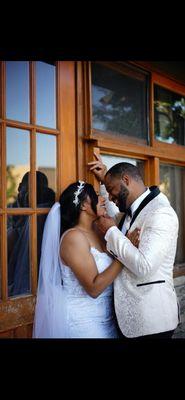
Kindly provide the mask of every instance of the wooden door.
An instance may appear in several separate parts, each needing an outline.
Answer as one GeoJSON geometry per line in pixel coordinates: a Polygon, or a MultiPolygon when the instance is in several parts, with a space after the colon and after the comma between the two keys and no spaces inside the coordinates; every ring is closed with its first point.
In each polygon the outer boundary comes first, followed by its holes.
{"type": "Polygon", "coordinates": [[[37,286],[38,270],[43,229],[46,217],[53,203],[57,201],[62,190],[70,183],[76,179],[75,91],[75,62],[10,61],[0,63],[0,152],[1,156],[0,167],[0,235],[1,239],[0,252],[0,337],[31,337],[37,286]]]}

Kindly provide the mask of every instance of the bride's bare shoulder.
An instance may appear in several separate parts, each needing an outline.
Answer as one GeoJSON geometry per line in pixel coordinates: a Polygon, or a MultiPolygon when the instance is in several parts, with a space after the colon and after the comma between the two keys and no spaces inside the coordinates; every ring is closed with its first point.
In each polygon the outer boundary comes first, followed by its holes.
{"type": "Polygon", "coordinates": [[[75,229],[67,231],[63,238],[60,247],[60,254],[61,258],[67,266],[68,265],[72,265],[72,263],[77,254],[82,257],[84,258],[89,253],[90,249],[90,247],[87,239],[83,233],[76,229],[75,229]]]}
{"type": "Polygon", "coordinates": [[[74,246],[74,247],[78,246],[81,246],[83,242],[84,247],[85,246],[89,246],[88,241],[84,234],[78,229],[74,229],[76,228],[68,230],[66,233],[65,233],[61,243],[61,251],[63,247],[64,248],[74,246]]]}

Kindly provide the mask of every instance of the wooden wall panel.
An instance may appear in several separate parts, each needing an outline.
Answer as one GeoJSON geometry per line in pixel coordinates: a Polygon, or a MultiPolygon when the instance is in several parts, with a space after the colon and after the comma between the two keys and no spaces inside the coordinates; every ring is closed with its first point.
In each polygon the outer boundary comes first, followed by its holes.
{"type": "Polygon", "coordinates": [[[23,297],[15,298],[10,300],[10,299],[5,302],[0,303],[0,332],[6,331],[10,329],[15,329],[16,327],[33,323],[34,311],[35,303],[35,299],[34,295],[29,297],[23,297]]]}

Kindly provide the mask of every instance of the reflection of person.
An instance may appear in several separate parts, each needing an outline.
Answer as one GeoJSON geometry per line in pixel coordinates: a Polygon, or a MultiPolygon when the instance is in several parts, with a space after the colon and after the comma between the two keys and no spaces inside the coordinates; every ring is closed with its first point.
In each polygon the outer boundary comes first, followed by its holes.
{"type": "MultiPolygon", "coordinates": [[[[8,221],[8,233],[7,231],[8,239],[8,288],[9,296],[25,293],[29,291],[30,284],[29,273],[29,217],[25,215],[13,216],[9,216],[8,221]]],[[[36,171],[37,183],[37,207],[51,207],[55,200],[55,192],[47,186],[48,184],[47,177],[39,171],[36,171]]],[[[17,200],[10,206],[14,208],[21,207],[29,207],[29,193],[28,189],[29,185],[29,171],[24,176],[18,188],[18,193],[17,200]]],[[[39,260],[41,245],[42,235],[44,224],[46,217],[45,215],[39,215],[37,219],[37,250],[38,258],[39,260]]]]}
{"type": "Polygon", "coordinates": [[[80,181],[68,186],[60,197],[60,203],[55,203],[47,218],[44,230],[37,296],[33,337],[38,338],[50,337],[83,338],[114,338],[118,337],[117,325],[114,313],[112,283],[122,268],[118,260],[113,260],[106,252],[103,243],[93,228],[93,220],[105,213],[104,198],[98,197],[91,184],[80,181]]]}
{"type": "MultiPolygon", "coordinates": [[[[47,176],[43,173],[39,171],[36,171],[36,175],[37,197],[37,207],[51,207],[51,206],[55,201],[55,195],[54,191],[50,188],[48,186],[48,181],[47,176]]],[[[12,203],[11,207],[29,207],[29,178],[30,174],[28,171],[23,177],[18,187],[18,193],[17,198],[13,204],[12,203]]]]}
{"type": "MultiPolygon", "coordinates": [[[[101,217],[98,222],[99,229],[105,236],[108,251],[124,265],[122,271],[116,279],[114,284],[115,302],[115,308],[119,326],[124,336],[131,338],[135,337],[148,338],[170,338],[178,324],[178,308],[177,299],[173,283],[173,266],[176,250],[178,231],[178,219],[166,196],[160,192],[157,187],[146,188],[137,167],[131,164],[123,162],[115,165],[106,172],[106,168],[103,164],[100,156],[96,156],[97,160],[89,163],[91,170],[102,184],[103,182],[109,194],[109,200],[114,202],[121,212],[125,213],[117,228],[114,219],[101,217]],[[129,228],[131,233],[136,226],[141,230],[138,248],[134,247],[124,234],[129,228]]],[[[111,202],[107,200],[110,208],[111,202]]]]}

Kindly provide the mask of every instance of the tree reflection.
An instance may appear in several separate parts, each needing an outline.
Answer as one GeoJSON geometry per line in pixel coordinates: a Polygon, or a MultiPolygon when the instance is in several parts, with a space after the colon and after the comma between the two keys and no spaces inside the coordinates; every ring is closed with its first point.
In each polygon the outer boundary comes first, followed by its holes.
{"type": "MultiPolygon", "coordinates": [[[[177,100],[178,96],[174,96],[174,94],[167,91],[168,96],[170,101],[156,100],[154,101],[155,123],[155,133],[156,139],[162,141],[170,143],[174,143],[185,144],[185,100],[183,97],[178,99],[177,100]]],[[[164,91],[160,93],[160,91],[156,94],[159,94],[159,97],[164,97],[164,91]]]]}
{"type": "Polygon", "coordinates": [[[147,79],[144,74],[139,73],[139,77],[135,70],[122,66],[123,69],[119,71],[113,68],[99,64],[95,62],[96,63],[92,63],[92,99],[93,121],[93,128],[108,132],[112,132],[116,135],[125,135],[147,140],[147,121],[146,117],[147,79]]]}
{"type": "Polygon", "coordinates": [[[123,90],[118,90],[114,92],[104,88],[100,88],[94,85],[93,86],[94,95],[93,97],[94,101],[93,108],[93,125],[95,128],[113,132],[117,132],[121,134],[136,136],[141,137],[142,133],[141,126],[140,112],[137,97],[133,97],[125,95],[123,95],[123,90]]]}

